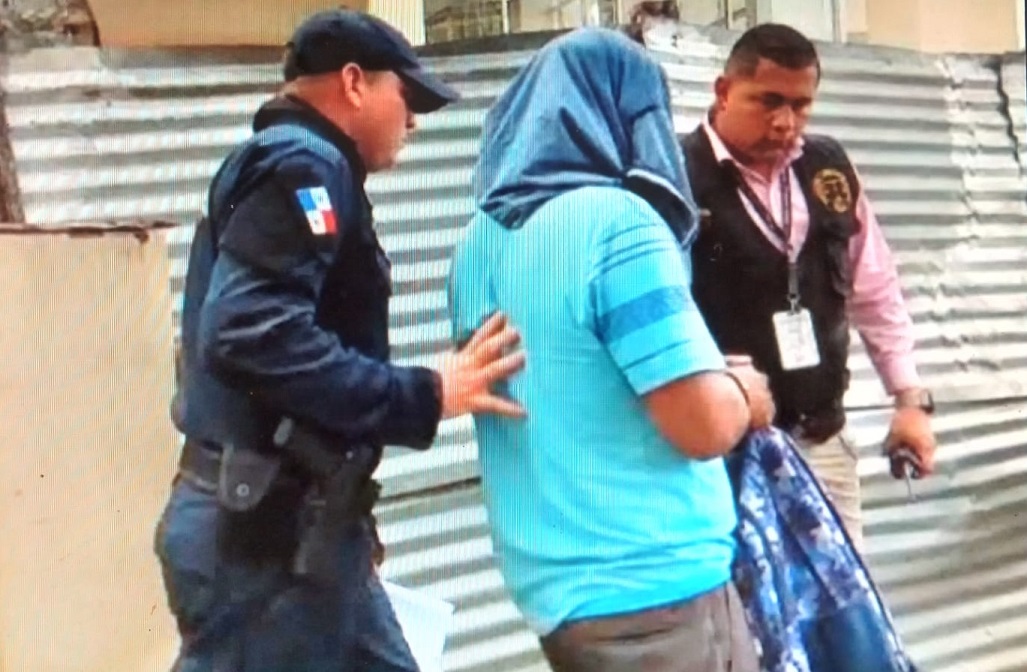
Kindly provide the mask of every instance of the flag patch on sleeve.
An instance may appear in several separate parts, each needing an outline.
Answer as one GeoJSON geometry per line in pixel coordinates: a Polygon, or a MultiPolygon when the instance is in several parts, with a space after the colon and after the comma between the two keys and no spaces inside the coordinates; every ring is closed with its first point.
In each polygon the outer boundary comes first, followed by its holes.
{"type": "Polygon", "coordinates": [[[316,235],[336,234],[338,229],[336,215],[332,207],[326,188],[322,186],[312,188],[300,189],[295,192],[306,217],[311,230],[316,235]]]}

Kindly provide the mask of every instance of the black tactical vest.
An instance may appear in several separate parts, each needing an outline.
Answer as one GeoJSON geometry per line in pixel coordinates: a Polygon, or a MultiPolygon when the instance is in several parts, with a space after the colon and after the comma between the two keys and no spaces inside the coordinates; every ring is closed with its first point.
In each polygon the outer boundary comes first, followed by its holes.
{"type": "Polygon", "coordinates": [[[706,132],[701,127],[681,140],[691,185],[704,218],[693,251],[693,289],[696,300],[722,352],[751,355],[757,367],[768,375],[778,411],[778,425],[787,429],[809,423],[827,429],[816,432],[829,435],[844,426],[842,400],[849,383],[847,361],[850,338],[845,304],[852,291],[853,271],[848,250],[850,239],[860,225],[853,214],[860,187],[842,146],[825,136],[806,136],[803,155],[792,164],[810,213],[810,230],[798,257],[799,303],[812,314],[821,360],[817,367],[791,371],[782,370],[772,319],[775,313],[788,310],[788,257],[774,246],[752,220],[739,195],[737,174],[730,166],[718,164],[706,132]]]}

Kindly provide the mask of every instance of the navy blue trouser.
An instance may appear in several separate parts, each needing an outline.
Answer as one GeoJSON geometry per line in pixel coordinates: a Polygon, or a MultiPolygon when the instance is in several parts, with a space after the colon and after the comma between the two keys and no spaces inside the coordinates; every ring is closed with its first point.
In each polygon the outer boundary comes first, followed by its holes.
{"type": "MultiPolygon", "coordinates": [[[[257,554],[257,559],[225,548],[226,516],[214,495],[178,478],[156,531],[155,548],[161,565],[170,608],[177,621],[182,644],[173,672],[417,672],[417,667],[372,564],[372,532],[367,522],[356,522],[343,532],[346,540],[337,583],[323,585],[292,574],[290,558],[272,553],[257,554]]],[[[258,531],[258,546],[273,549],[278,541],[283,548],[292,547],[288,537],[292,521],[285,516],[258,531]]]]}

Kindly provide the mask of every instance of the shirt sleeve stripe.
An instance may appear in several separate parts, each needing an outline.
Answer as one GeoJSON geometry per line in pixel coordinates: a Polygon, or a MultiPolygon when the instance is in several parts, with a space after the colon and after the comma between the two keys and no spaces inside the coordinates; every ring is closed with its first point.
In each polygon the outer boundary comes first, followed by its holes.
{"type": "Polygon", "coordinates": [[[638,260],[647,256],[660,254],[675,249],[662,241],[643,241],[608,256],[601,262],[596,270],[596,278],[601,277],[619,268],[624,265],[638,260]]]}
{"type": "Polygon", "coordinates": [[[597,316],[597,329],[600,339],[609,346],[627,335],[685,310],[688,303],[684,288],[679,286],[669,286],[652,290],[612,309],[605,314],[597,316]]]}
{"type": "Polygon", "coordinates": [[[644,355],[623,365],[623,369],[628,372],[646,363],[663,355],[676,348],[683,348],[689,346],[689,341],[682,339],[682,340],[671,343],[657,350],[644,355]]]}
{"type": "Polygon", "coordinates": [[[644,223],[617,230],[613,233],[601,241],[601,247],[606,248],[611,247],[616,240],[626,235],[630,235],[649,230],[652,225],[649,221],[644,223]]]}

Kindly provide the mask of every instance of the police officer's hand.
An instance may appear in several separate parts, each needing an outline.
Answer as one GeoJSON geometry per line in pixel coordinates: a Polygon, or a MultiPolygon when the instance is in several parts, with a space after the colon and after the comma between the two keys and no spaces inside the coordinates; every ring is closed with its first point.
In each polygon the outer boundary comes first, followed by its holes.
{"type": "Polygon", "coordinates": [[[510,351],[520,342],[520,335],[509,323],[504,315],[496,313],[481,326],[463,348],[458,351],[446,354],[439,371],[442,383],[442,418],[450,418],[470,413],[489,413],[512,417],[524,417],[525,411],[519,404],[495,394],[490,390],[494,384],[505,380],[524,367],[525,359],[522,350],[510,351]]]}
{"type": "Polygon", "coordinates": [[[762,429],[768,427],[773,423],[776,413],[776,408],[770,388],[767,376],[755,368],[751,357],[744,355],[726,355],[725,360],[729,369],[745,390],[750,412],[750,429],[762,429]]]}
{"type": "MultiPolygon", "coordinates": [[[[937,441],[931,427],[929,415],[919,408],[906,407],[897,409],[891,423],[890,430],[885,442],[887,454],[891,454],[900,449],[904,448],[912,452],[915,462],[914,478],[920,478],[935,472],[935,455],[937,448],[937,441]]],[[[903,478],[901,461],[892,459],[891,470],[894,478],[903,478]]]]}

